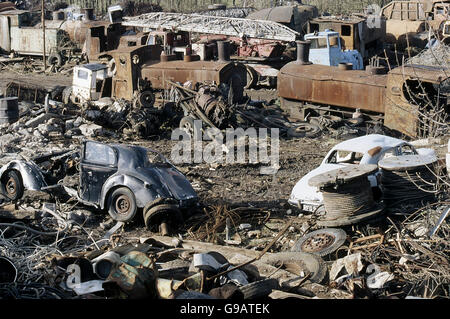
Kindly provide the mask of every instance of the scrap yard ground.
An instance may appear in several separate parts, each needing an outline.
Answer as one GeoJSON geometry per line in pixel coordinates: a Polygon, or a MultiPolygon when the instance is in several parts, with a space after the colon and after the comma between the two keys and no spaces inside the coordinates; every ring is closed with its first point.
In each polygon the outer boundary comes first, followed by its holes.
{"type": "MultiPolygon", "coordinates": [[[[0,63],[0,265],[0,299],[227,299],[231,301],[287,299],[450,299],[450,223],[450,165],[448,69],[430,67],[439,58],[439,65],[448,66],[449,47],[440,42],[409,60],[410,66],[392,65],[385,50],[366,70],[352,70],[351,63],[340,62],[338,66],[309,63],[310,42],[273,40],[269,27],[258,55],[277,42],[282,69],[275,70],[254,57],[253,44],[218,40],[194,43],[199,51],[192,55],[190,31],[170,30],[150,35],[139,29],[150,21],[149,17],[112,21],[94,22],[91,8],[79,11],[84,20],[67,20],[86,29],[86,38],[74,57],[64,49],[43,65],[41,57],[2,52],[0,63]],[[202,123],[203,138],[208,127],[223,133],[230,129],[269,129],[267,155],[273,155],[278,140],[278,156],[261,163],[264,144],[254,136],[244,136],[245,163],[227,162],[228,140],[222,141],[223,161],[193,160],[195,151],[213,146],[211,139],[195,140],[194,120],[202,123]],[[191,135],[191,161],[175,162],[174,152],[180,145],[174,134],[191,135]],[[229,60],[231,47],[249,50],[236,61],[229,60]],[[258,162],[249,161],[254,143],[258,143],[258,162]],[[147,150],[159,152],[175,166],[147,150]],[[152,36],[165,43],[146,43],[152,36]],[[278,128],[279,138],[270,128],[278,128]]],[[[125,12],[163,10],[158,5],[124,2],[125,12]]],[[[306,3],[327,11],[326,1],[316,0],[282,7],[292,13],[306,3]]],[[[0,4],[1,27],[16,20],[2,16],[2,8],[15,5],[0,4]]],[[[341,29],[359,37],[357,23],[341,29]]],[[[164,9],[172,4],[181,10],[180,1],[161,1],[164,9]]],[[[170,26],[173,18],[165,12],[159,19],[170,26]]],[[[111,1],[97,1],[103,15],[111,1]]],[[[255,26],[237,19],[248,32],[255,26]]],[[[301,16],[310,19],[312,6],[301,16]]],[[[193,30],[199,25],[185,17],[193,30]]],[[[229,40],[237,30],[227,29],[229,40]]],[[[333,23],[344,23],[348,20],[339,17],[333,23]]],[[[332,15],[340,5],[329,6],[332,15]]],[[[348,0],[342,13],[349,14],[348,0]]],[[[276,30],[288,29],[286,22],[276,30]]],[[[123,10],[113,6],[113,14],[123,10]]],[[[189,1],[204,5],[207,1],[189,1]]],[[[16,18],[24,12],[10,14],[16,18]]]]}

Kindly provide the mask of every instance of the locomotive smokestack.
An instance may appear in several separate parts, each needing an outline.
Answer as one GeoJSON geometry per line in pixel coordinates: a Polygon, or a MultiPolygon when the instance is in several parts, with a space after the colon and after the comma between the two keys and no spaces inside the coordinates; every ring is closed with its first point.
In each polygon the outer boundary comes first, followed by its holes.
{"type": "Polygon", "coordinates": [[[296,41],[297,45],[297,58],[296,63],[301,64],[311,64],[311,62],[309,60],[309,51],[311,42],[309,41],[296,41]]]}
{"type": "Polygon", "coordinates": [[[85,8],[84,11],[84,19],[85,21],[89,21],[94,20],[94,9],[92,8],[85,8]]]}
{"type": "Polygon", "coordinates": [[[54,11],[53,10],[52,15],[53,20],[57,21],[61,21],[65,19],[65,15],[63,11],[54,11]]]}
{"type": "Polygon", "coordinates": [[[217,41],[218,54],[218,58],[219,62],[225,62],[230,61],[229,42],[227,41],[217,41]]]}

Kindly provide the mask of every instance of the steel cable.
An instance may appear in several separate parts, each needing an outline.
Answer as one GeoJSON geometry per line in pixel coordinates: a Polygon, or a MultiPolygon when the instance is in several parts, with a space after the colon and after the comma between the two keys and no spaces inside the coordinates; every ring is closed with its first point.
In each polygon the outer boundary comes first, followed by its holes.
{"type": "Polygon", "coordinates": [[[365,176],[348,184],[340,185],[336,187],[330,187],[322,188],[323,200],[326,212],[327,212],[327,219],[334,220],[370,212],[373,208],[374,202],[369,180],[365,176]]]}

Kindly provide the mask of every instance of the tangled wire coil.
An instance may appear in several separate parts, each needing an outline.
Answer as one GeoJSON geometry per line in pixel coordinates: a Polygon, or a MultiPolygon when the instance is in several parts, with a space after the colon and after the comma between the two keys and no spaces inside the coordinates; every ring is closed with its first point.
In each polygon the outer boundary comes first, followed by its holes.
{"type": "Polygon", "coordinates": [[[404,170],[393,171],[382,169],[381,182],[381,186],[383,190],[383,199],[390,210],[399,208],[399,206],[407,204],[409,206],[415,207],[419,204],[433,201],[435,194],[436,176],[425,166],[421,166],[421,167],[404,170]]]}

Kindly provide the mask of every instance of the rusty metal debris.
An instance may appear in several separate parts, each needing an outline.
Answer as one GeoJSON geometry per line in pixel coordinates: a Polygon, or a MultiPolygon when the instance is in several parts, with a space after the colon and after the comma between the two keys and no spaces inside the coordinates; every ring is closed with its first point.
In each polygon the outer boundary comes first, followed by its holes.
{"type": "MultiPolygon", "coordinates": [[[[4,48],[0,61],[0,298],[59,299],[210,299],[247,300],[341,298],[449,298],[449,211],[448,84],[444,24],[436,35],[420,33],[404,39],[414,46],[413,39],[427,42],[429,49],[410,59],[411,47],[400,53],[393,47],[380,45],[384,36],[384,17],[378,27],[370,28],[370,13],[347,16],[320,16],[317,7],[302,4],[268,8],[244,18],[219,17],[223,14],[247,14],[250,10],[225,10],[216,5],[209,16],[167,12],[137,14],[151,6],[129,3],[110,7],[103,17],[91,8],[75,12],[73,6],[47,13],[54,19],[45,21],[48,60],[41,61],[42,48],[35,42],[42,31],[40,24],[24,28],[28,14],[7,3],[0,3],[0,23],[3,31],[20,32],[25,50],[11,51],[16,39],[0,31],[0,47],[4,48]],[[196,162],[172,165],[168,160],[176,140],[171,140],[171,132],[178,127],[193,133],[195,120],[201,120],[202,129],[278,129],[279,170],[269,177],[259,171],[260,163],[196,162]],[[346,62],[334,67],[310,63],[309,49],[319,43],[297,42],[303,34],[333,27],[326,50],[357,48],[364,57],[365,70],[355,70],[346,62]],[[424,139],[412,141],[400,134],[424,139]],[[441,67],[430,66],[435,59],[441,67]],[[35,46],[40,51],[30,56],[35,46]],[[45,71],[43,61],[51,65],[45,71]]],[[[446,10],[448,6],[426,1],[430,25],[441,18],[439,8],[446,10]]],[[[250,151],[254,137],[244,137],[244,149],[250,151]]],[[[388,22],[396,15],[406,11],[402,8],[386,17],[388,22]]],[[[396,9],[397,2],[382,10],[396,9]]],[[[163,11],[158,5],[149,9],[163,11]]]]}

